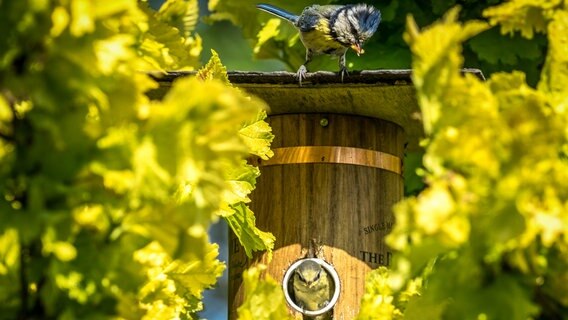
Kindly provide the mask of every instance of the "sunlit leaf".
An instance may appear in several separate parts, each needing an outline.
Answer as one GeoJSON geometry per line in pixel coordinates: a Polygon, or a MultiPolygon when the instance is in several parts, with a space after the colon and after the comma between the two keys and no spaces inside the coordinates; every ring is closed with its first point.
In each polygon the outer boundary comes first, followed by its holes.
{"type": "Polygon", "coordinates": [[[239,203],[232,206],[234,213],[225,217],[229,225],[239,240],[239,241],[244,248],[247,256],[251,259],[253,251],[260,251],[269,250],[269,259],[270,259],[272,250],[274,246],[275,238],[271,233],[259,230],[255,225],[255,218],[253,213],[245,203],[239,203]]]}
{"type": "Polygon", "coordinates": [[[238,309],[238,320],[245,320],[265,319],[269,320],[292,319],[288,312],[281,285],[267,275],[262,278],[260,274],[266,270],[266,266],[262,265],[258,265],[243,272],[244,292],[244,299],[243,303],[238,309]]]}
{"type": "Polygon", "coordinates": [[[203,80],[209,80],[216,79],[220,81],[225,84],[230,84],[228,77],[226,68],[222,64],[218,54],[213,50],[211,50],[212,56],[208,63],[202,68],[197,73],[196,77],[203,80]]]}
{"type": "Polygon", "coordinates": [[[160,20],[178,28],[183,36],[187,38],[190,37],[191,32],[193,32],[198,21],[199,13],[198,0],[168,0],[163,3],[158,12],[157,16],[160,20]]]}
{"type": "Polygon", "coordinates": [[[270,148],[274,135],[272,134],[272,130],[268,123],[264,121],[267,115],[265,110],[260,111],[255,119],[247,122],[239,132],[244,142],[249,148],[249,152],[260,157],[265,160],[273,156],[273,152],[270,148]]]}

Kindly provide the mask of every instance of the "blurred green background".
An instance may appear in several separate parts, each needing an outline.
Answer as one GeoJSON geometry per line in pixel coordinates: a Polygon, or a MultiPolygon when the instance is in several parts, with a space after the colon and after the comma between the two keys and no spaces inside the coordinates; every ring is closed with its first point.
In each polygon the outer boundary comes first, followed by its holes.
{"type": "Polygon", "coordinates": [[[203,23],[198,24],[197,31],[203,39],[203,50],[201,58],[202,63],[206,63],[211,56],[211,48],[219,53],[222,61],[228,70],[264,71],[287,70],[284,63],[275,59],[255,59],[249,43],[244,38],[240,29],[227,21],[221,21],[210,25],[203,23]]]}

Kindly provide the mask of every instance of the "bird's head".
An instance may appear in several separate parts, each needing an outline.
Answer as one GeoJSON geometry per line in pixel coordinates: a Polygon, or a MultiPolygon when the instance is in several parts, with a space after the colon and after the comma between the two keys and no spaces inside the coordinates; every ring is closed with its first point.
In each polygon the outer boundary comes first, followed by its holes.
{"type": "Polygon", "coordinates": [[[320,264],[310,260],[306,260],[299,265],[296,269],[295,272],[298,276],[300,280],[304,282],[309,288],[319,281],[322,272],[324,272],[320,264]]]}
{"type": "Polygon", "coordinates": [[[354,5],[347,5],[343,8],[339,9],[332,26],[334,32],[338,41],[351,48],[359,55],[364,53],[363,45],[376,31],[381,19],[380,11],[368,4],[356,4],[354,5]]]}

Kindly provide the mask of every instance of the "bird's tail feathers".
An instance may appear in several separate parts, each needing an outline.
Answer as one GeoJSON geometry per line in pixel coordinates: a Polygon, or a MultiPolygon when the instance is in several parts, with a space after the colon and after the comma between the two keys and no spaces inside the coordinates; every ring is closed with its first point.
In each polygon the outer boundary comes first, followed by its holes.
{"type": "Polygon", "coordinates": [[[300,16],[291,13],[287,11],[271,5],[267,4],[257,4],[257,8],[261,10],[269,13],[281,18],[289,21],[294,24],[298,21],[299,17],[300,16]]]}

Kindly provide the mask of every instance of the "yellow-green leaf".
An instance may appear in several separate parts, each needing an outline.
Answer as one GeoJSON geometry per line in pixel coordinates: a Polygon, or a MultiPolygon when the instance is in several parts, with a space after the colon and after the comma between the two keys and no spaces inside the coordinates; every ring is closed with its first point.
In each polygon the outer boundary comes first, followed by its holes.
{"type": "Polygon", "coordinates": [[[244,299],[243,303],[237,310],[239,320],[254,320],[258,319],[273,320],[279,320],[292,319],[287,309],[283,291],[281,285],[268,275],[262,276],[266,269],[265,265],[259,265],[243,272],[244,294],[244,299]]]}

